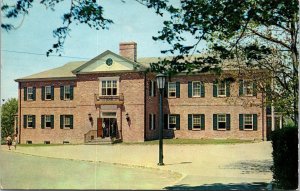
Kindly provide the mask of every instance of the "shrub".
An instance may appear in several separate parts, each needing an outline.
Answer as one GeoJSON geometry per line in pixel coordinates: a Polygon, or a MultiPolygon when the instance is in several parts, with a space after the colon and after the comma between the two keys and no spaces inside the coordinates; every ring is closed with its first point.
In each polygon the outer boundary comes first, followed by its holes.
{"type": "Polygon", "coordinates": [[[272,132],[271,136],[273,151],[272,155],[273,157],[273,165],[271,169],[273,173],[273,177],[276,187],[284,189],[297,189],[298,185],[298,129],[294,126],[289,126],[281,129],[276,130],[272,132]]]}

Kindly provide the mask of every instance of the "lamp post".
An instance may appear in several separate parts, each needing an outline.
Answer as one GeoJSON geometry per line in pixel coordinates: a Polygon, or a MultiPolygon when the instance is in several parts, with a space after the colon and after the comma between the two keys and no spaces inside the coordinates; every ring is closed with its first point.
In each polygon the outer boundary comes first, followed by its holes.
{"type": "Polygon", "coordinates": [[[164,89],[166,77],[164,74],[158,74],[156,77],[157,82],[157,86],[159,90],[160,97],[159,98],[159,161],[158,165],[160,166],[164,165],[163,160],[163,111],[162,104],[163,106],[162,99],[162,94],[164,89]]]}

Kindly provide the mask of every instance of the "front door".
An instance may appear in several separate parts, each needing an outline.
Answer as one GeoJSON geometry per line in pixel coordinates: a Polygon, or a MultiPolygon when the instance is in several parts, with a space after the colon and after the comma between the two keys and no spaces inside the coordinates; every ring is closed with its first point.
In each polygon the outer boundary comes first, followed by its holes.
{"type": "Polygon", "coordinates": [[[102,126],[102,118],[97,118],[97,137],[102,137],[103,133],[102,126]]]}
{"type": "Polygon", "coordinates": [[[105,125],[105,128],[103,134],[104,132],[104,137],[116,137],[117,130],[117,126],[116,119],[114,118],[103,118],[103,121],[105,125]]]}

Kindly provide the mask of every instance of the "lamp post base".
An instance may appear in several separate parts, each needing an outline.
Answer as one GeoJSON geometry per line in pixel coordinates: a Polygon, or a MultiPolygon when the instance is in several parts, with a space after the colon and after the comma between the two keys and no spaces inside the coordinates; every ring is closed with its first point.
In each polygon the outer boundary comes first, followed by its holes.
{"type": "Polygon", "coordinates": [[[164,166],[164,163],[159,163],[156,165],[160,166],[164,166]]]}

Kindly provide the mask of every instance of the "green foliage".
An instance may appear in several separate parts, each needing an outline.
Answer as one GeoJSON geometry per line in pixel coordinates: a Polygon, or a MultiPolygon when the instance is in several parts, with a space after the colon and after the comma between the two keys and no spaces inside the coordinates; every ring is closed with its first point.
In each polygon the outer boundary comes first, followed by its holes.
{"type": "Polygon", "coordinates": [[[8,99],[2,106],[1,111],[1,137],[2,139],[8,136],[8,135],[12,135],[14,132],[14,115],[17,113],[18,109],[18,103],[17,99],[13,98],[12,99],[8,99]]]}
{"type": "Polygon", "coordinates": [[[273,165],[271,169],[273,172],[273,176],[275,183],[278,188],[287,189],[291,190],[292,189],[296,189],[298,186],[298,129],[294,126],[289,126],[282,129],[275,130],[271,135],[272,144],[273,148],[273,165]]]}

